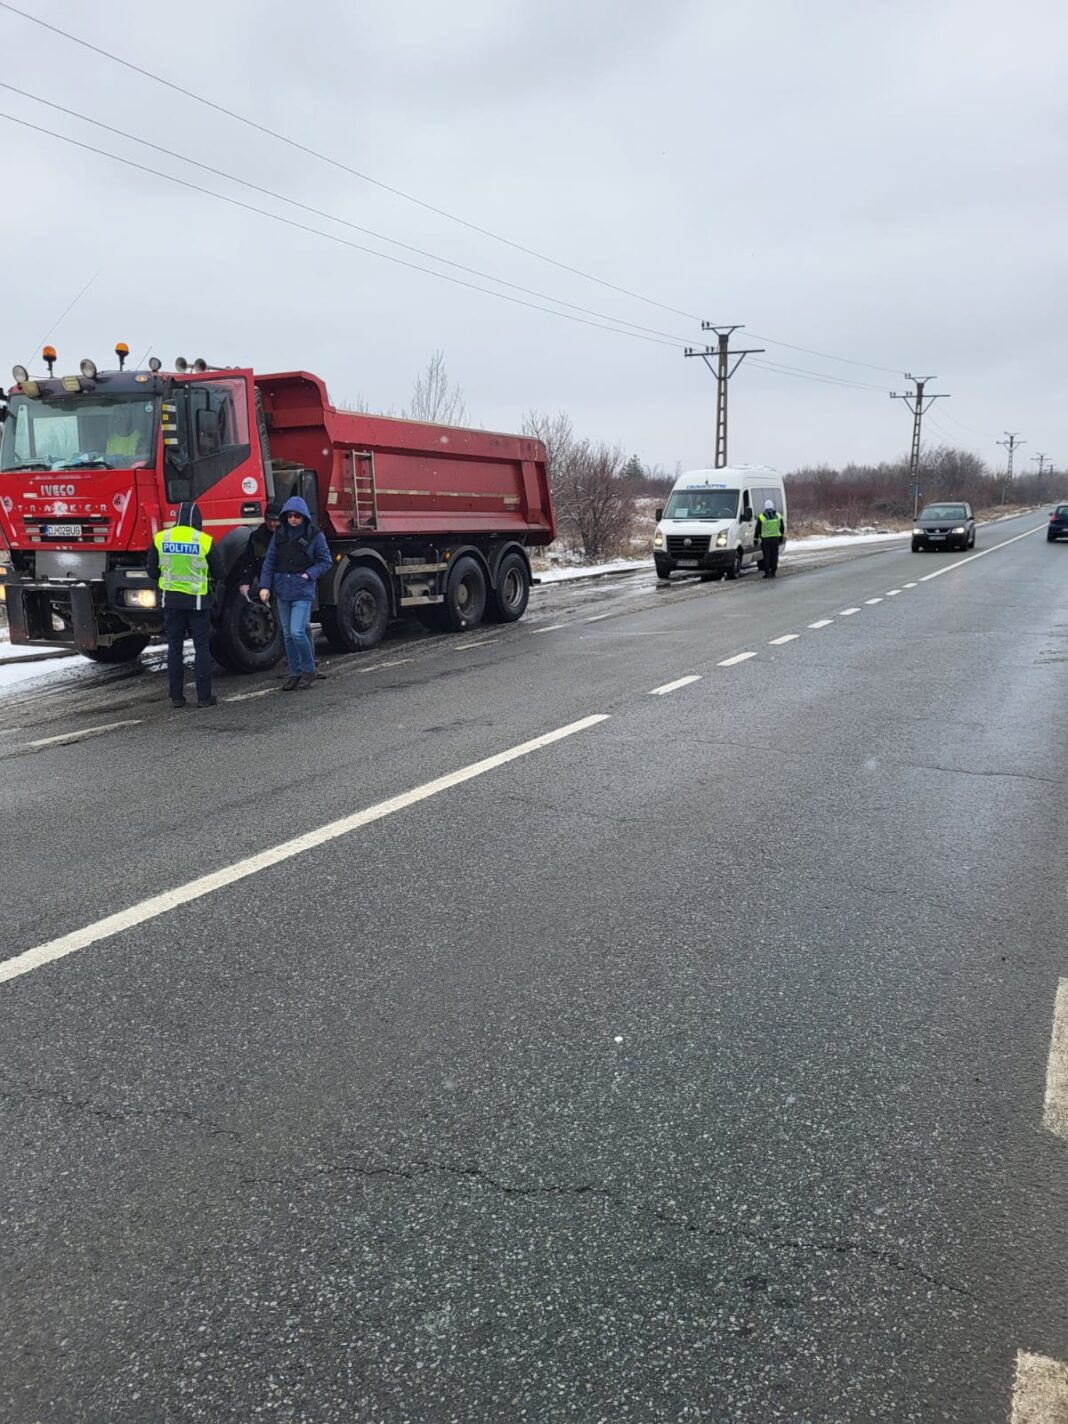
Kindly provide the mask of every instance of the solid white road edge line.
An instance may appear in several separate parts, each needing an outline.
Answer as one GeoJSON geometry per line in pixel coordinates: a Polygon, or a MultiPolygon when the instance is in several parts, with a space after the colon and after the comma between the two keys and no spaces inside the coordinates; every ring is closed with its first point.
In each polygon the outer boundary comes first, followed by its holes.
{"type": "Polygon", "coordinates": [[[651,690],[650,695],[664,695],[681,688],[701,680],[701,675],[686,675],[674,681],[651,690]]]}
{"type": "Polygon", "coordinates": [[[967,564],[1036,533],[1045,528],[1043,524],[1005,541],[982,550],[965,558],[943,567],[921,578],[919,582],[926,582],[967,564]]]}
{"type": "Polygon", "coordinates": [[[717,666],[724,667],[730,667],[757,656],[756,652],[748,651],[733,656],[719,662],[717,666]]]}
{"type": "Polygon", "coordinates": [[[1062,978],[1059,982],[1055,1002],[1051,1040],[1047,1069],[1043,1118],[1043,1126],[1051,1132],[1068,1140],[1068,978],[1062,978]]]}
{"type": "Polygon", "coordinates": [[[830,626],[834,620],[830,618],[825,618],[816,621],[808,625],[810,629],[820,629],[827,626],[830,626]]]}
{"type": "Polygon", "coordinates": [[[348,834],[534,752],[609,720],[608,714],[595,714],[578,720],[311,831],[143,901],[86,926],[0,962],[0,983],[10,980],[167,913],[186,904],[348,834]]]}
{"type": "Polygon", "coordinates": [[[787,634],[768,641],[769,645],[776,646],[782,645],[799,638],[800,634],[787,634]]]}
{"type": "Polygon", "coordinates": [[[35,749],[76,741],[99,735],[115,729],[140,724],[143,719],[125,719],[106,724],[102,724],[68,733],[60,734],[35,740],[25,744],[27,747],[35,749]]]}
{"type": "Polygon", "coordinates": [[[1068,1367],[1051,1358],[1018,1350],[1013,1392],[1011,1424],[1063,1424],[1068,1418],[1068,1367]]]}

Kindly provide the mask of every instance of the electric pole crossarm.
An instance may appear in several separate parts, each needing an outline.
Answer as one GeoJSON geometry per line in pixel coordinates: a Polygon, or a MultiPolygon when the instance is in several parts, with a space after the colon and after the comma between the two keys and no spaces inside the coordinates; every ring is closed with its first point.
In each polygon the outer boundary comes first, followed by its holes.
{"type": "Polygon", "coordinates": [[[740,328],[740,324],[728,326],[717,326],[709,322],[702,322],[702,330],[716,332],[718,345],[700,350],[693,348],[684,348],[685,357],[700,356],[716,377],[717,389],[715,468],[723,468],[727,463],[727,395],[728,383],[747,354],[762,354],[763,348],[732,351],[728,348],[731,334],[740,328]],[[731,366],[730,361],[732,357],[737,358],[731,366]],[[713,356],[717,363],[713,366],[713,356]]]}
{"type": "Polygon", "coordinates": [[[909,464],[910,482],[914,505],[914,520],[918,514],[920,493],[919,480],[919,472],[921,453],[921,439],[922,417],[934,401],[941,398],[948,398],[948,393],[936,393],[925,395],[925,388],[928,382],[936,378],[931,377],[917,378],[906,372],[905,379],[913,382],[916,388],[913,394],[905,394],[891,393],[891,399],[902,399],[913,416],[913,430],[909,464]]]}

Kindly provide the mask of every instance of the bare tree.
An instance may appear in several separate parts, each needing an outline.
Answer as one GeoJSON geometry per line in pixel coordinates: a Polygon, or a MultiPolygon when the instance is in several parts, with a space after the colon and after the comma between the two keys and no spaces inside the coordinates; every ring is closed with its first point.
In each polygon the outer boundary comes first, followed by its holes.
{"type": "Polygon", "coordinates": [[[464,425],[468,420],[467,409],[459,386],[451,382],[446,371],[444,353],[440,348],[432,354],[424,371],[417,376],[411,400],[403,415],[410,419],[448,425],[464,425]]]}
{"type": "Polygon", "coordinates": [[[532,411],[524,419],[523,432],[542,441],[545,446],[548,471],[558,526],[564,539],[580,547],[588,558],[594,559],[615,553],[624,543],[633,525],[634,513],[633,492],[622,477],[623,459],[621,449],[576,438],[569,418],[563,411],[553,415],[532,411]]]}

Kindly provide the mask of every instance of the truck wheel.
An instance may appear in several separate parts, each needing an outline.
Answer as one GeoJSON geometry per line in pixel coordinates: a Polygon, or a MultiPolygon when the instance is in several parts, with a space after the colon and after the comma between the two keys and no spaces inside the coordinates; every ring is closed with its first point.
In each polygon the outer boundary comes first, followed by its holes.
{"type": "Polygon", "coordinates": [[[333,621],[336,625],[337,645],[346,652],[356,652],[371,648],[380,641],[386,630],[390,614],[388,594],[384,582],[373,569],[365,567],[354,567],[347,573],[342,583],[333,621]]]}
{"type": "Polygon", "coordinates": [[[149,636],[132,634],[117,640],[109,646],[92,649],[80,649],[82,655],[88,659],[101,664],[120,664],[130,662],[136,659],[148,644],[149,636]]]}
{"type": "Polygon", "coordinates": [[[461,557],[453,567],[450,572],[443,608],[446,627],[452,631],[459,631],[478,626],[482,621],[485,612],[487,595],[486,582],[481,566],[472,557],[461,557]]]}
{"type": "Polygon", "coordinates": [[[232,672],[251,673],[268,670],[276,665],[283,653],[283,642],[280,628],[272,605],[245,599],[235,586],[227,592],[221,614],[212,631],[210,642],[212,654],[222,667],[232,672]]]}
{"type": "Polygon", "coordinates": [[[496,587],[489,592],[490,613],[494,621],[504,623],[519,621],[526,610],[529,599],[530,581],[526,563],[522,556],[514,552],[506,555],[498,566],[496,587]]]}
{"type": "Polygon", "coordinates": [[[743,552],[741,548],[737,548],[734,559],[725,571],[725,575],[728,580],[735,580],[741,575],[743,564],[743,552]]]}

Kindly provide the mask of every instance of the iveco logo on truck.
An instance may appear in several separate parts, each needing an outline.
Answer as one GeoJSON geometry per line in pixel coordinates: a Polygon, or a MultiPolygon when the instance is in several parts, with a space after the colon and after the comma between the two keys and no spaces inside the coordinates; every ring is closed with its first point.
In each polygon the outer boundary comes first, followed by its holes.
{"type": "Polygon", "coordinates": [[[53,496],[68,497],[76,494],[76,486],[72,484],[60,485],[62,484],[49,484],[41,486],[40,492],[42,496],[53,496]]]}

